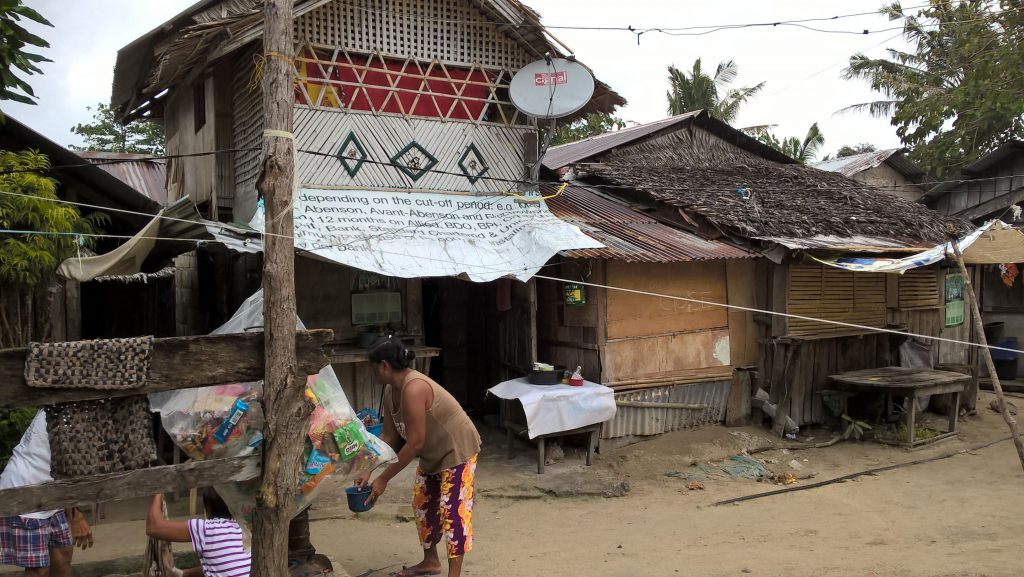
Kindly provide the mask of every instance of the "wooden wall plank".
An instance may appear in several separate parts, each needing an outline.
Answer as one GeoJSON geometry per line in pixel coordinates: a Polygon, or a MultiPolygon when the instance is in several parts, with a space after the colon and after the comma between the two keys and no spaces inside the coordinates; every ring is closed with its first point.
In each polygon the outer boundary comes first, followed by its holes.
{"type": "Polygon", "coordinates": [[[606,379],[612,381],[669,376],[695,369],[730,366],[729,349],[729,329],[719,329],[651,337],[611,340],[606,344],[606,379]]]}
{"type": "MultiPolygon", "coordinates": [[[[609,339],[654,335],[691,330],[728,328],[728,314],[725,308],[611,290],[608,294],[607,331],[609,339]]],[[[607,264],[608,285],[721,303],[727,302],[725,261],[651,264],[647,263],[627,263],[611,261],[607,264]]]]}
{"type": "Polygon", "coordinates": [[[43,484],[0,490],[0,516],[10,516],[37,511],[42,511],[88,504],[150,496],[159,493],[169,493],[199,487],[212,486],[216,484],[241,482],[256,478],[260,475],[261,455],[251,455],[246,457],[189,462],[184,464],[163,466],[124,472],[48,482],[43,484]]]}

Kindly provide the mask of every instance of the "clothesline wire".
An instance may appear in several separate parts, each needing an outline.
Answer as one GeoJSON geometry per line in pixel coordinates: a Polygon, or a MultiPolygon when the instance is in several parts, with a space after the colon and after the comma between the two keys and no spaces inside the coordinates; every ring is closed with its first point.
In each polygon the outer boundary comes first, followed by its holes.
{"type": "Polygon", "coordinates": [[[532,277],[546,280],[584,285],[590,287],[674,300],[714,307],[737,310],[752,313],[764,314],[791,319],[802,320],[871,332],[890,334],[961,345],[966,345],[979,348],[1024,354],[1024,350],[988,345],[962,340],[871,326],[826,319],[743,306],[652,292],[589,282],[542,275],[536,275],[532,277]]]}
{"type": "MultiPolygon", "coordinates": [[[[533,278],[580,285],[684,302],[706,306],[723,308],[805,321],[854,329],[862,331],[890,334],[979,348],[1024,354],[1024,350],[989,345],[937,336],[877,327],[809,316],[692,298],[614,286],[573,279],[534,274],[533,278]]],[[[449,259],[442,259],[430,257],[415,257],[424,260],[429,260],[448,263],[466,267],[470,270],[474,268],[509,274],[538,270],[563,263],[550,263],[537,267],[527,267],[511,270],[501,267],[484,265],[479,263],[464,263],[449,259]]],[[[0,233],[73,235],[94,237],[133,238],[127,235],[87,234],[60,232],[47,232],[16,230],[0,230],[0,233]]],[[[200,245],[211,241],[204,239],[184,239],[153,237],[143,237],[154,240],[195,242],[200,245]]],[[[374,251],[386,254],[409,257],[408,253],[400,253],[375,248],[374,251]]]]}

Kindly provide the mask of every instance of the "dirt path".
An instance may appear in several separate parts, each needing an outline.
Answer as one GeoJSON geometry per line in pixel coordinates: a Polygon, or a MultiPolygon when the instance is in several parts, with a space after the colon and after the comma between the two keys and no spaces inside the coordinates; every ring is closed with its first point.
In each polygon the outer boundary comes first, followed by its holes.
{"type": "MultiPolygon", "coordinates": [[[[724,459],[740,450],[767,442],[763,430],[709,427],[676,433],[600,456],[589,470],[572,454],[537,477],[530,452],[506,462],[502,447],[491,444],[481,461],[475,516],[476,548],[467,559],[467,575],[502,577],[580,575],[614,577],[685,575],[693,576],[850,577],[1020,577],[1024,572],[1020,541],[1024,531],[1024,479],[1010,441],[977,452],[832,486],[722,507],[710,506],[717,500],[775,489],[779,486],[723,476],[705,476],[704,490],[686,490],[688,480],[664,476],[667,471],[688,471],[691,463],[724,459]],[[631,489],[624,497],[572,496],[620,491],[623,480],[631,489]]],[[[343,508],[340,490],[325,494],[312,510],[314,545],[352,575],[384,576],[420,555],[407,500],[411,480],[405,475],[397,478],[374,510],[357,518],[343,508]]],[[[1002,420],[987,409],[988,395],[981,396],[979,415],[962,421],[962,436],[913,453],[871,443],[837,445],[828,449],[794,452],[771,451],[756,455],[783,467],[796,457],[802,473],[817,472],[816,480],[961,449],[1006,435],[1002,420]]],[[[96,528],[98,548],[75,556],[78,562],[138,553],[142,550],[141,522],[107,523],[96,528]]]]}

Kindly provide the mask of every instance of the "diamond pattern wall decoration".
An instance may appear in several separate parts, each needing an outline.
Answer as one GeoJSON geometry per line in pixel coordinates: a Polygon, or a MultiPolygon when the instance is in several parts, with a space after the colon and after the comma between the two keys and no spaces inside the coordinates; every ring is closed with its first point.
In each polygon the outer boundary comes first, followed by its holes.
{"type": "Polygon", "coordinates": [[[336,156],[350,177],[355,177],[368,157],[368,155],[365,148],[354,132],[349,132],[339,148],[336,156]]]}
{"type": "Polygon", "coordinates": [[[439,161],[417,142],[413,141],[407,145],[400,151],[390,158],[390,162],[394,165],[402,172],[414,181],[427,174],[439,161]]]}
{"type": "Polygon", "coordinates": [[[464,151],[458,162],[459,169],[467,176],[470,183],[474,184],[488,171],[490,167],[480,152],[474,144],[470,143],[464,151]]]}

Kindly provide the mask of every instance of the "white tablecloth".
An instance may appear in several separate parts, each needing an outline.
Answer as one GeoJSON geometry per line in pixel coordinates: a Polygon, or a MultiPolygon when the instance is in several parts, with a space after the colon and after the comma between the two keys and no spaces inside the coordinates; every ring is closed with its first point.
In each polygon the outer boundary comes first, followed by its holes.
{"type": "Polygon", "coordinates": [[[616,410],[614,391],[607,387],[587,381],[580,387],[565,385],[531,385],[525,377],[501,383],[489,389],[489,393],[506,400],[519,400],[523,406],[527,422],[528,434],[531,439],[541,435],[571,430],[607,421],[614,417],[616,410]]]}

